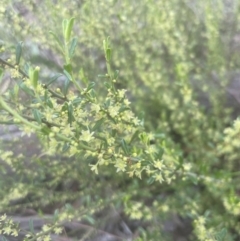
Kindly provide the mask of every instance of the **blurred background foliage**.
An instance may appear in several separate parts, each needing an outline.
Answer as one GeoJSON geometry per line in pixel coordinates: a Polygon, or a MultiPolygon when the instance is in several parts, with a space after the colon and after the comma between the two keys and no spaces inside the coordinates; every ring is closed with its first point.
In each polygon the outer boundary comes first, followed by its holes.
{"type": "MultiPolygon", "coordinates": [[[[59,53],[59,49],[49,31],[53,31],[61,36],[61,19],[75,17],[74,35],[79,39],[73,66],[80,79],[85,75],[90,81],[95,81],[100,92],[103,85],[98,75],[107,73],[102,41],[110,36],[113,51],[112,68],[119,71],[119,78],[116,84],[117,88],[123,88],[128,90],[127,94],[137,115],[142,118],[148,131],[164,138],[166,145],[189,163],[197,178],[193,177],[193,181],[177,180],[169,185],[157,183],[150,184],[145,180],[132,179],[107,167],[97,176],[92,173],[88,166],[80,166],[73,157],[58,156],[53,160],[34,153],[30,154],[30,158],[39,164],[39,171],[28,173],[24,180],[18,172],[0,179],[1,210],[13,210],[14,206],[8,203],[14,190],[21,190],[20,198],[26,197],[14,208],[29,207],[49,212],[67,202],[74,203],[77,199],[83,206],[91,209],[99,200],[103,200],[103,207],[109,207],[110,202],[119,213],[124,216],[138,240],[186,240],[240,240],[239,153],[239,137],[240,131],[237,118],[240,112],[239,104],[240,76],[239,69],[240,59],[239,55],[240,45],[240,5],[238,0],[207,0],[203,1],[173,0],[161,0],[119,1],[115,0],[95,1],[36,0],[28,1],[2,0],[0,8],[0,43],[2,47],[1,59],[15,59],[15,47],[18,42],[23,41],[23,57],[25,61],[41,67],[41,79],[46,82],[49,77],[56,73],[62,72],[63,59],[59,53]],[[227,234],[221,239],[221,233],[224,227],[228,230],[227,234]],[[69,167],[66,172],[62,173],[60,168],[65,165],[69,167]],[[203,217],[208,221],[204,224],[198,217],[203,217]]],[[[16,158],[23,171],[26,164],[25,155],[16,158]]],[[[12,145],[4,141],[3,146],[12,145]]],[[[37,144],[33,141],[35,148],[37,144]]]]}

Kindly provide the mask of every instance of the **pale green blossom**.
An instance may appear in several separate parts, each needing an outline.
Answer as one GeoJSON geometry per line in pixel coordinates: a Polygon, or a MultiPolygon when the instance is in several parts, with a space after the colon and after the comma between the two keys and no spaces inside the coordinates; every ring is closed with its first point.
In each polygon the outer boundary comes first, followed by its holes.
{"type": "Polygon", "coordinates": [[[155,175],[155,180],[160,182],[161,184],[164,180],[164,179],[162,175],[162,174],[159,173],[155,175]]]}
{"type": "Polygon", "coordinates": [[[120,171],[124,172],[126,168],[126,165],[127,167],[126,161],[125,161],[122,159],[117,159],[115,165],[113,165],[117,168],[117,172],[121,172],[120,171]]]}
{"type": "Polygon", "coordinates": [[[80,140],[84,141],[89,142],[95,138],[93,136],[94,132],[90,132],[90,130],[85,130],[81,132],[80,140]]]}
{"type": "Polygon", "coordinates": [[[109,109],[109,113],[112,118],[113,118],[118,115],[119,111],[119,107],[117,106],[110,106],[109,109]]]}
{"type": "Polygon", "coordinates": [[[126,89],[120,89],[122,90],[118,90],[118,96],[121,98],[123,98],[126,92],[126,89]]]}
{"type": "Polygon", "coordinates": [[[127,99],[124,99],[123,103],[127,106],[128,106],[132,103],[127,99]]]}
{"type": "Polygon", "coordinates": [[[165,167],[165,163],[164,165],[163,160],[159,161],[161,160],[158,160],[154,162],[154,167],[155,167],[160,170],[163,170],[161,169],[165,167]]]}
{"type": "Polygon", "coordinates": [[[98,165],[97,164],[93,165],[90,164],[89,166],[91,167],[91,171],[94,171],[96,175],[97,173],[98,175],[98,165]]]}
{"type": "Polygon", "coordinates": [[[5,221],[7,219],[7,215],[5,214],[3,214],[0,218],[0,222],[3,221],[5,221]]]}
{"type": "Polygon", "coordinates": [[[63,230],[63,228],[61,227],[58,227],[54,228],[54,233],[57,234],[61,234],[63,230]]]}
{"type": "Polygon", "coordinates": [[[96,104],[92,104],[91,106],[91,110],[96,112],[97,114],[99,112],[101,108],[100,105],[96,104]]]}

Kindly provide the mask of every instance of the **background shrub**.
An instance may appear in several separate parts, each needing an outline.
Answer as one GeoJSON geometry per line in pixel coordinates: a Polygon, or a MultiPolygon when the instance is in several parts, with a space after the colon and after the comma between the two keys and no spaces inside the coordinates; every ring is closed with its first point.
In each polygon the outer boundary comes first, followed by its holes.
{"type": "MultiPolygon", "coordinates": [[[[231,82],[238,74],[239,59],[238,55],[239,1],[187,1],[183,0],[155,1],[119,1],[107,0],[103,2],[89,1],[3,1],[1,8],[1,63],[3,75],[1,83],[1,108],[2,124],[16,124],[24,134],[36,134],[36,139],[20,137],[10,141],[2,137],[0,207],[2,213],[12,213],[31,208],[39,214],[52,214],[58,209],[48,231],[57,233],[56,227],[65,225],[62,220],[81,220],[99,228],[104,217],[98,218],[97,213],[110,208],[123,215],[133,240],[176,240],[182,236],[187,240],[239,240],[239,191],[238,152],[239,120],[235,119],[239,113],[237,90],[231,82]],[[169,232],[169,222],[175,228],[169,232]],[[32,142],[31,146],[24,144],[32,142]]],[[[10,224],[3,221],[7,218],[3,215],[0,222],[4,234],[15,234],[10,224]]],[[[30,229],[29,240],[42,236],[49,232],[36,234],[30,229]]],[[[84,239],[80,233],[71,236],[84,239]]],[[[43,225],[43,232],[48,229],[43,225]]]]}

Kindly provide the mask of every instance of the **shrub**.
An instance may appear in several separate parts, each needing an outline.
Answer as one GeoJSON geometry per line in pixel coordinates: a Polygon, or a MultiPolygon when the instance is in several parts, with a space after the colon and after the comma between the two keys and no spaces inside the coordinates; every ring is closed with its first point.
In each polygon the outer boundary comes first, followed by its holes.
{"type": "Polygon", "coordinates": [[[4,214],[31,207],[41,213],[54,213],[52,220],[43,226],[39,232],[34,232],[33,223],[29,222],[29,230],[25,235],[25,240],[49,240],[51,233],[60,233],[67,220],[84,220],[94,225],[96,213],[108,207],[119,210],[131,220],[141,220],[135,240],[175,240],[174,233],[167,232],[166,221],[181,217],[186,222],[185,229],[191,229],[186,235],[193,240],[238,240],[240,232],[238,217],[240,212],[238,159],[238,145],[239,119],[233,121],[226,97],[227,79],[231,71],[236,70],[239,62],[237,54],[232,52],[232,42],[238,29],[238,10],[229,9],[232,18],[226,10],[225,1],[210,1],[189,3],[185,1],[117,1],[109,0],[99,3],[92,1],[63,1],[10,1],[4,1],[0,11],[4,30],[0,61],[2,77],[0,101],[1,124],[17,125],[25,136],[37,136],[36,151],[28,157],[24,154],[23,136],[14,141],[2,141],[1,159],[3,163],[1,171],[0,209],[3,214],[0,220],[1,233],[8,235],[16,235],[20,229],[4,214]],[[207,106],[201,103],[206,100],[207,106]]]}

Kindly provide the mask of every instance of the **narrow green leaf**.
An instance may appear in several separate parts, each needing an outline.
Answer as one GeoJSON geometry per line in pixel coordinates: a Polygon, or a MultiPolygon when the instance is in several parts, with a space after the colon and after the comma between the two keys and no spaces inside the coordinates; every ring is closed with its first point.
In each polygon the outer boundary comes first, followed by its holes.
{"type": "Polygon", "coordinates": [[[99,78],[108,78],[108,76],[106,75],[98,75],[99,78]]]}
{"type": "Polygon", "coordinates": [[[158,151],[155,155],[156,159],[162,159],[164,153],[164,149],[160,147],[159,146],[158,151]]]}
{"type": "Polygon", "coordinates": [[[22,84],[21,82],[20,87],[23,91],[29,95],[32,95],[30,96],[35,97],[35,95],[33,91],[34,90],[29,89],[23,82],[22,84]]]}
{"type": "Polygon", "coordinates": [[[40,124],[42,123],[42,114],[36,109],[32,109],[32,112],[35,120],[40,124]]]}
{"type": "Polygon", "coordinates": [[[123,106],[119,109],[119,113],[121,113],[125,111],[131,109],[129,108],[131,107],[123,106]]]}
{"type": "Polygon", "coordinates": [[[24,67],[22,68],[24,68],[24,72],[27,73],[29,73],[29,69],[30,67],[29,63],[25,62],[27,63],[24,63],[24,67]]]}
{"type": "Polygon", "coordinates": [[[66,31],[68,23],[68,20],[66,19],[65,18],[62,22],[62,32],[63,36],[65,39],[66,41],[66,37],[65,34],[66,36],[66,31]]]}
{"type": "Polygon", "coordinates": [[[59,215],[59,210],[57,208],[54,212],[54,223],[56,223],[58,219],[59,215]]]}
{"type": "Polygon", "coordinates": [[[139,130],[135,131],[135,132],[131,138],[130,142],[128,143],[130,144],[137,138],[139,134],[139,130]]]}
{"type": "Polygon", "coordinates": [[[53,105],[50,99],[48,99],[50,98],[46,99],[46,101],[45,101],[47,105],[51,108],[53,108],[53,105]]]}
{"type": "Polygon", "coordinates": [[[93,89],[94,85],[95,87],[95,82],[93,82],[89,83],[89,84],[86,91],[87,92],[92,89],[93,89]]]}
{"type": "Polygon", "coordinates": [[[19,65],[21,56],[22,54],[22,48],[23,42],[19,42],[16,47],[16,65],[19,65]]]}
{"type": "Polygon", "coordinates": [[[92,129],[92,131],[95,131],[99,129],[104,121],[104,118],[100,118],[102,119],[98,120],[92,129]]]}
{"type": "Polygon", "coordinates": [[[33,89],[36,89],[38,84],[39,72],[39,67],[36,67],[34,70],[31,66],[29,69],[29,78],[33,87],[35,88],[33,89]]]}
{"type": "Polygon", "coordinates": [[[119,74],[119,70],[116,70],[114,74],[114,79],[118,79],[119,74]]]}
{"type": "Polygon", "coordinates": [[[77,104],[81,103],[82,99],[81,98],[77,98],[73,100],[72,103],[74,105],[79,105],[77,104]]]}
{"type": "Polygon", "coordinates": [[[93,217],[89,215],[86,215],[85,218],[91,225],[94,225],[95,223],[95,221],[93,217]]]}
{"type": "Polygon", "coordinates": [[[33,220],[31,218],[29,221],[29,228],[31,233],[35,233],[34,232],[33,220]]]}
{"type": "Polygon", "coordinates": [[[51,31],[48,32],[53,36],[59,47],[62,52],[63,54],[64,52],[64,50],[63,45],[55,33],[51,31]]]}
{"type": "Polygon", "coordinates": [[[130,154],[129,153],[127,145],[124,139],[121,140],[121,145],[123,150],[126,155],[130,154]]]}
{"type": "Polygon", "coordinates": [[[18,97],[19,89],[19,85],[17,84],[15,84],[13,90],[13,92],[16,99],[18,97]]]}
{"type": "Polygon", "coordinates": [[[68,80],[72,81],[72,78],[69,72],[65,69],[63,70],[65,71],[63,71],[68,80]]]}
{"type": "Polygon", "coordinates": [[[46,126],[44,126],[41,128],[41,132],[45,135],[49,135],[51,133],[51,129],[46,126]]]}
{"type": "Polygon", "coordinates": [[[104,82],[104,86],[108,89],[111,89],[112,87],[112,85],[110,83],[106,82],[104,82]]]}
{"type": "Polygon", "coordinates": [[[69,64],[64,64],[64,70],[66,70],[69,74],[72,73],[72,66],[69,62],[69,64]]]}
{"type": "Polygon", "coordinates": [[[74,211],[74,209],[71,204],[67,203],[66,202],[65,207],[67,210],[68,211],[74,211]]]}
{"type": "Polygon", "coordinates": [[[67,143],[64,143],[64,146],[62,148],[62,152],[66,152],[70,147],[71,146],[67,143]]]}
{"type": "Polygon", "coordinates": [[[70,41],[71,34],[74,22],[75,17],[74,19],[74,17],[72,18],[71,19],[67,21],[67,26],[65,28],[64,36],[67,43],[70,41]]]}
{"type": "Polygon", "coordinates": [[[75,36],[71,41],[69,49],[69,54],[70,58],[72,58],[74,54],[76,47],[77,43],[77,39],[75,36]]]}
{"type": "Polygon", "coordinates": [[[154,183],[155,180],[154,177],[150,177],[147,181],[148,184],[150,185],[150,184],[154,183]]]}
{"type": "Polygon", "coordinates": [[[103,45],[105,54],[106,61],[109,62],[111,60],[112,50],[111,52],[110,41],[110,37],[107,38],[107,39],[103,41],[103,45]]]}
{"type": "Polygon", "coordinates": [[[1,240],[4,241],[9,241],[3,236],[2,235],[1,240]]]}
{"type": "Polygon", "coordinates": [[[64,95],[65,97],[67,95],[70,84],[70,81],[67,77],[66,80],[65,79],[63,87],[62,92],[64,95]]]}
{"type": "Polygon", "coordinates": [[[68,107],[68,123],[71,125],[74,120],[73,111],[73,109],[72,104],[69,104],[68,107]]]}
{"type": "Polygon", "coordinates": [[[57,73],[57,74],[50,78],[49,82],[45,85],[48,86],[52,84],[54,82],[61,76],[63,75],[59,73],[57,73]]]}
{"type": "Polygon", "coordinates": [[[112,52],[110,48],[107,48],[106,51],[106,58],[107,62],[110,62],[112,56],[112,52]]]}
{"type": "Polygon", "coordinates": [[[226,228],[223,228],[216,236],[217,240],[220,241],[224,241],[226,236],[227,232],[226,228]]]}
{"type": "Polygon", "coordinates": [[[36,67],[33,72],[33,79],[32,80],[33,86],[36,90],[38,84],[39,74],[39,67],[36,67]]]}
{"type": "Polygon", "coordinates": [[[88,85],[89,82],[84,72],[83,68],[81,68],[79,72],[79,76],[81,81],[84,81],[82,82],[86,85],[88,85]]]}
{"type": "Polygon", "coordinates": [[[104,102],[105,109],[106,108],[108,108],[110,106],[111,102],[111,100],[109,98],[108,100],[104,102]]]}

